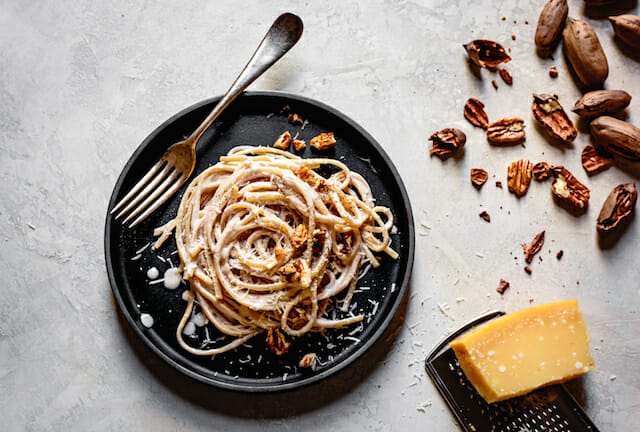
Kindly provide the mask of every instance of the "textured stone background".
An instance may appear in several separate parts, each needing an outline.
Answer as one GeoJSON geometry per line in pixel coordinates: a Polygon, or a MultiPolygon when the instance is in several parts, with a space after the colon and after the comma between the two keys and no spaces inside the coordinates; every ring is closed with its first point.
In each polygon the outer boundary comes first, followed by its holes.
{"type": "MultiPolygon", "coordinates": [[[[559,299],[578,298],[591,332],[597,369],[572,387],[601,431],[629,431],[640,408],[640,290],[639,221],[635,221],[615,249],[601,252],[597,246],[594,224],[602,202],[613,187],[632,178],[615,168],[588,179],[578,157],[589,136],[581,132],[573,149],[562,151],[548,143],[534,124],[530,110],[531,92],[556,92],[567,109],[580,95],[559,49],[555,61],[536,58],[532,42],[541,2],[479,0],[294,2],[290,1],[103,1],[0,1],[0,271],[4,279],[0,304],[0,416],[3,430],[400,430],[456,430],[455,422],[422,368],[425,355],[448,331],[490,308],[512,310],[559,299]],[[278,89],[318,99],[353,117],[375,136],[397,165],[411,196],[418,231],[416,261],[409,300],[384,342],[355,366],[322,384],[299,392],[265,396],[230,395],[192,382],[166,366],[138,341],[115,307],[106,276],[103,253],[103,225],[110,193],[121,168],[144,137],[165,119],[190,104],[225,91],[277,14],[286,10],[300,14],[306,25],[302,41],[251,89],[278,89]],[[563,164],[592,189],[589,213],[576,219],[552,203],[548,184],[534,184],[522,200],[493,185],[494,180],[506,181],[506,164],[521,157],[563,164]],[[490,118],[518,115],[528,122],[526,148],[489,148],[481,130],[472,128],[462,117],[463,102],[471,95],[485,101],[490,118]],[[487,70],[478,79],[471,74],[461,44],[480,37],[493,39],[511,48],[514,84],[494,90],[487,70]],[[464,159],[444,162],[428,156],[427,138],[433,131],[448,126],[463,128],[469,138],[464,159]],[[530,277],[523,272],[521,245],[545,228],[548,238],[530,277]],[[483,167],[490,172],[490,182],[479,193],[468,182],[471,167],[483,167]],[[501,277],[513,286],[502,298],[494,291],[501,277]],[[476,215],[485,208],[493,219],[488,225],[476,215]],[[561,76],[552,81],[546,71],[555,64],[561,76]],[[558,249],[566,251],[561,262],[553,257],[558,249]],[[446,302],[451,319],[438,310],[446,302]]],[[[630,122],[640,123],[640,63],[620,53],[607,20],[591,20],[609,57],[610,73],[606,88],[624,88],[635,97],[627,111],[630,122]]],[[[582,1],[570,0],[570,16],[584,17],[582,1]]]]}

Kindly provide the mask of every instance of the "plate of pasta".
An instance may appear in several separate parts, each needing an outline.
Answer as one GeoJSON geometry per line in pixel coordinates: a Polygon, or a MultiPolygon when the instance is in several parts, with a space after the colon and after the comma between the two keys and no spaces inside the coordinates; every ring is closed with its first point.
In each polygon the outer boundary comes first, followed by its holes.
{"type": "MultiPolygon", "coordinates": [[[[172,367],[197,380],[220,388],[251,392],[267,392],[291,389],[317,382],[345,368],[367,352],[390,324],[407,290],[413,263],[415,238],[411,206],[401,178],[384,150],[365,130],[343,114],[324,104],[304,97],[278,92],[247,92],[240,96],[203,135],[197,147],[197,163],[192,178],[165,204],[144,222],[130,230],[107,215],[105,230],[105,255],[110,284],[118,307],[141,340],[172,367]]],[[[115,185],[109,205],[110,210],[133,183],[160,157],[168,145],[187,136],[218,101],[217,97],[193,105],[167,120],[148,136],[129,159],[115,185]]]]}

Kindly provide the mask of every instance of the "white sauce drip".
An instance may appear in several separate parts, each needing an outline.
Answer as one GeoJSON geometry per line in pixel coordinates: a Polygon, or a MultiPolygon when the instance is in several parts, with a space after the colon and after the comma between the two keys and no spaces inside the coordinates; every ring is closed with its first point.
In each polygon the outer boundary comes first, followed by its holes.
{"type": "Polygon", "coordinates": [[[140,315],[140,320],[144,327],[145,326],[146,328],[150,328],[153,326],[154,322],[154,320],[152,316],[146,313],[144,313],[140,315]]]}
{"type": "Polygon", "coordinates": [[[190,336],[194,334],[196,329],[196,327],[194,323],[190,321],[185,326],[183,330],[183,334],[187,336],[190,336]]]}
{"type": "Polygon", "coordinates": [[[164,272],[164,286],[168,289],[172,290],[177,288],[181,284],[182,278],[177,268],[170,268],[164,272]]]}
{"type": "Polygon", "coordinates": [[[157,279],[159,276],[159,271],[156,267],[152,267],[148,269],[147,273],[147,277],[150,279],[157,279]]]}

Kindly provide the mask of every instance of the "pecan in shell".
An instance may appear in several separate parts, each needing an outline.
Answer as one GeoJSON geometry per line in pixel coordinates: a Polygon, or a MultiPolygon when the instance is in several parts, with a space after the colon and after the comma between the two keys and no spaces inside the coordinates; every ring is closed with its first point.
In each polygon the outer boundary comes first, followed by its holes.
{"type": "Polygon", "coordinates": [[[584,213],[587,209],[590,196],[590,192],[588,188],[580,182],[566,169],[562,166],[556,166],[552,168],[552,173],[554,179],[551,185],[551,191],[557,203],[571,213],[578,215],[584,213]]]}
{"type": "Polygon", "coordinates": [[[560,104],[556,95],[542,94],[534,94],[533,97],[532,109],[534,116],[538,122],[547,132],[550,136],[567,144],[573,141],[577,136],[577,130],[560,104]]]}
{"type": "Polygon", "coordinates": [[[631,95],[625,91],[621,90],[598,90],[584,94],[575,104],[572,111],[582,117],[591,118],[615,113],[624,109],[631,103],[631,95]]]}
{"type": "Polygon", "coordinates": [[[473,98],[469,98],[466,102],[464,106],[464,117],[471,123],[475,126],[485,129],[487,129],[489,122],[488,117],[484,109],[484,103],[477,99],[473,98]]]}
{"type": "Polygon", "coordinates": [[[511,60],[511,58],[501,45],[493,41],[479,39],[463,45],[470,59],[477,65],[481,67],[494,68],[500,64],[511,60]]]}
{"type": "Polygon", "coordinates": [[[640,16],[628,15],[622,15],[610,17],[609,18],[616,36],[628,45],[635,48],[640,48],[640,16]]]}
{"type": "Polygon", "coordinates": [[[545,5],[542,10],[539,17],[535,35],[535,44],[540,54],[546,56],[554,47],[564,27],[568,13],[568,7],[567,0],[549,0],[545,5]]]}
{"type": "Polygon", "coordinates": [[[503,118],[489,124],[487,131],[487,137],[490,142],[496,144],[516,144],[525,139],[525,127],[524,120],[520,118],[515,117],[513,118],[503,118]]]}
{"type": "Polygon", "coordinates": [[[628,123],[609,116],[601,116],[592,121],[590,125],[591,136],[597,148],[603,150],[616,158],[620,158],[635,162],[640,162],[640,129],[628,123]]]}
{"type": "Polygon", "coordinates": [[[525,195],[530,184],[532,173],[532,165],[531,161],[524,159],[519,159],[521,160],[511,162],[508,167],[507,182],[508,190],[513,193],[518,197],[525,195]]]}
{"type": "Polygon", "coordinates": [[[563,33],[563,45],[566,56],[579,79],[586,88],[602,88],[609,72],[607,59],[597,35],[594,30],[586,21],[573,19],[569,17],[563,33]]]}
{"type": "Polygon", "coordinates": [[[445,158],[461,151],[466,143],[466,135],[458,129],[452,128],[446,128],[432,134],[429,140],[432,141],[432,147],[430,150],[430,154],[445,158]]]}

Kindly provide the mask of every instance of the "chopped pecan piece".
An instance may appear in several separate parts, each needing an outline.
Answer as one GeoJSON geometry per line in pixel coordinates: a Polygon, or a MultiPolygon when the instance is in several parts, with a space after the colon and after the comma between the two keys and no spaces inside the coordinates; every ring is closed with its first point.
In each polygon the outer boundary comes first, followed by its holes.
{"type": "Polygon", "coordinates": [[[285,252],[283,248],[279,245],[276,245],[274,249],[274,252],[276,260],[278,260],[278,261],[285,256],[285,252]]]}
{"type": "Polygon", "coordinates": [[[500,68],[499,71],[499,73],[504,82],[509,85],[512,85],[513,81],[513,79],[511,75],[506,69],[500,68]]]}
{"type": "Polygon", "coordinates": [[[551,169],[550,165],[546,162],[542,161],[537,163],[533,166],[533,175],[536,180],[540,182],[547,180],[551,177],[551,169]]]}
{"type": "Polygon", "coordinates": [[[477,99],[473,98],[469,98],[466,102],[464,106],[464,117],[471,123],[475,126],[482,128],[486,130],[489,124],[488,116],[484,110],[484,103],[477,99]]]}
{"type": "Polygon", "coordinates": [[[480,213],[479,214],[480,217],[487,222],[490,223],[491,220],[490,217],[489,213],[485,210],[480,213]]]}
{"type": "Polygon", "coordinates": [[[266,342],[271,351],[278,355],[282,355],[287,353],[290,346],[290,342],[287,342],[283,334],[277,329],[269,329],[266,340],[266,342]]]}
{"type": "Polygon", "coordinates": [[[288,115],[288,121],[293,124],[298,123],[302,124],[303,122],[303,120],[301,116],[296,113],[292,113],[288,115]]]}
{"type": "Polygon", "coordinates": [[[300,151],[305,149],[306,147],[306,143],[304,140],[294,139],[293,142],[293,147],[295,151],[300,151]]]}
{"type": "Polygon", "coordinates": [[[511,58],[500,44],[489,40],[475,40],[471,42],[463,45],[470,59],[478,66],[492,69],[496,67],[500,64],[511,60],[511,58]]]}
{"type": "Polygon", "coordinates": [[[497,90],[498,89],[498,85],[496,81],[497,80],[492,80],[491,83],[494,88],[495,89],[497,90]]]}
{"type": "Polygon", "coordinates": [[[556,78],[558,77],[559,73],[555,66],[554,66],[549,69],[549,76],[552,78],[556,78]]]}
{"type": "Polygon", "coordinates": [[[590,192],[588,188],[577,180],[571,173],[562,166],[556,166],[552,168],[552,174],[554,177],[551,187],[552,193],[557,203],[568,211],[577,215],[584,213],[587,209],[590,196],[590,192]]]}
{"type": "Polygon", "coordinates": [[[311,271],[309,265],[307,261],[303,259],[298,259],[295,263],[296,271],[298,278],[299,283],[302,288],[308,288],[311,283],[311,271]]]}
{"type": "Polygon", "coordinates": [[[327,192],[328,188],[326,180],[305,166],[301,166],[295,173],[297,176],[311,186],[315,188],[318,192],[322,193],[327,192]]]}
{"type": "Polygon", "coordinates": [[[545,231],[542,231],[535,236],[530,245],[525,244],[527,243],[522,243],[523,250],[525,255],[525,259],[527,263],[531,263],[535,254],[539,252],[544,243],[545,235],[545,231]]]}
{"type": "Polygon", "coordinates": [[[281,274],[289,279],[293,279],[293,275],[295,275],[296,271],[296,267],[292,264],[285,264],[287,265],[283,266],[278,270],[280,274],[281,274]]]}
{"type": "Polygon", "coordinates": [[[276,148],[285,150],[288,149],[291,142],[291,136],[289,132],[285,131],[286,132],[282,133],[273,145],[276,148]]]}
{"type": "Polygon", "coordinates": [[[444,159],[460,151],[464,146],[466,142],[466,135],[458,129],[451,128],[447,128],[436,132],[428,139],[432,142],[432,147],[430,150],[430,154],[438,156],[444,159]]]}
{"type": "Polygon", "coordinates": [[[534,116],[538,122],[547,132],[550,136],[567,144],[575,140],[577,136],[577,131],[572,122],[560,104],[556,95],[542,94],[534,94],[533,97],[532,109],[534,116]]]}
{"type": "Polygon", "coordinates": [[[308,237],[308,231],[305,225],[300,224],[295,227],[293,236],[291,239],[291,244],[294,248],[298,249],[304,245],[308,237]]]}
{"type": "Polygon", "coordinates": [[[515,117],[516,118],[503,118],[489,124],[487,131],[487,137],[490,142],[496,144],[516,144],[521,142],[525,137],[525,125],[523,119],[515,117]]]}
{"type": "Polygon", "coordinates": [[[496,290],[499,294],[503,295],[504,293],[510,286],[509,282],[503,279],[500,279],[500,283],[497,289],[496,290]]]}
{"type": "Polygon", "coordinates": [[[508,190],[516,195],[516,196],[521,197],[526,194],[527,191],[530,184],[532,172],[532,165],[531,161],[524,159],[519,159],[521,160],[511,162],[508,167],[507,180],[508,190]]]}
{"type": "Polygon", "coordinates": [[[582,151],[581,156],[582,165],[585,170],[589,176],[597,174],[611,167],[613,163],[613,159],[609,158],[598,153],[592,145],[588,144],[582,151]]]}
{"type": "Polygon", "coordinates": [[[556,257],[558,260],[562,259],[564,253],[563,250],[561,250],[557,252],[556,257]]]}
{"type": "Polygon", "coordinates": [[[315,137],[311,139],[310,144],[313,147],[319,150],[325,150],[333,147],[336,143],[333,132],[329,132],[327,133],[322,133],[315,137]]]}
{"type": "Polygon", "coordinates": [[[483,169],[473,168],[470,173],[471,181],[474,186],[478,189],[480,189],[485,183],[488,179],[488,175],[487,171],[483,169]]]}
{"type": "Polygon", "coordinates": [[[596,227],[599,235],[618,235],[623,232],[633,218],[638,194],[634,183],[622,184],[615,187],[608,196],[604,203],[597,220],[596,227]]]}
{"type": "Polygon", "coordinates": [[[500,181],[496,181],[495,183],[496,187],[501,188],[502,188],[502,182],[500,181]]]}
{"type": "Polygon", "coordinates": [[[299,366],[305,368],[309,368],[313,370],[315,370],[317,362],[317,357],[315,353],[308,353],[303,356],[299,363],[299,366]]]}
{"type": "Polygon", "coordinates": [[[525,272],[530,275],[532,274],[532,270],[529,266],[525,266],[524,269],[525,272]]]}

